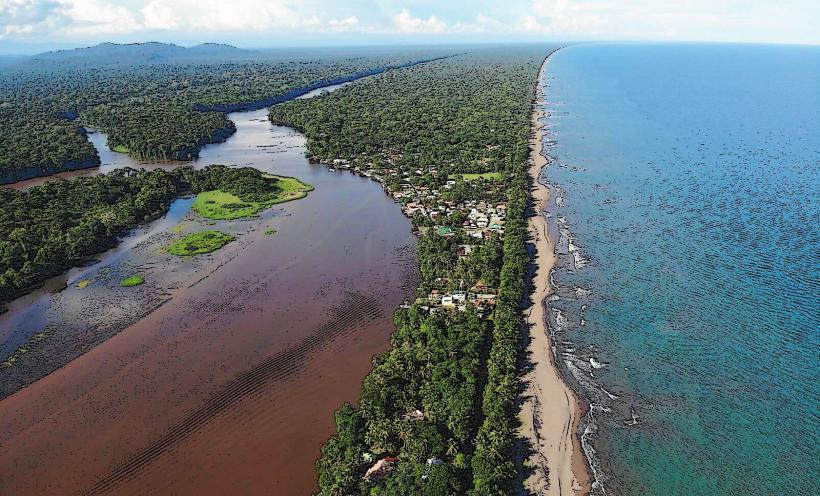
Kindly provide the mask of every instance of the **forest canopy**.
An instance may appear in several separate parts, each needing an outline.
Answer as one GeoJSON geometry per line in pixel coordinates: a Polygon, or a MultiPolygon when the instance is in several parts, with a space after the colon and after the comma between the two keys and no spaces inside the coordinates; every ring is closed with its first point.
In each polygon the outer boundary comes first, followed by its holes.
{"type": "Polygon", "coordinates": [[[527,135],[521,135],[520,130],[528,125],[530,85],[515,82],[530,81],[530,68],[504,61],[504,50],[494,49],[473,52],[451,59],[432,62],[382,74],[337,91],[327,98],[289,102],[270,108],[272,122],[295,127],[308,136],[308,153],[321,159],[339,158],[385,166],[389,155],[400,155],[397,165],[408,168],[436,165],[440,176],[458,173],[502,172],[511,161],[522,159],[522,149],[526,150],[527,135]]]}
{"type": "Polygon", "coordinates": [[[418,61],[453,54],[452,49],[358,50],[298,50],[291,53],[237,50],[223,45],[201,46],[196,50],[154,43],[127,45],[103,44],[93,48],[50,53],[0,67],[0,184],[19,180],[23,171],[29,177],[96,165],[100,162],[93,147],[87,140],[82,126],[98,127],[109,134],[110,145],[144,159],[192,159],[204,144],[225,140],[235,129],[224,113],[236,109],[264,107],[293,91],[331,83],[418,61]]]}
{"type": "Polygon", "coordinates": [[[0,189],[0,274],[0,304],[41,285],[47,279],[85,261],[90,257],[116,245],[119,237],[132,228],[160,217],[168,211],[171,201],[179,196],[215,190],[228,192],[246,201],[274,198],[280,191],[278,178],[268,176],[253,168],[234,169],[218,164],[199,170],[184,166],[169,172],[160,169],[151,171],[128,169],[119,169],[108,174],[53,181],[21,191],[10,189],[0,189]]]}
{"type": "Polygon", "coordinates": [[[272,122],[296,127],[307,135],[308,154],[321,161],[339,160],[359,170],[385,175],[387,186],[399,187],[401,182],[440,193],[440,201],[506,202],[507,214],[504,237],[471,242],[457,232],[464,217],[434,221],[425,215],[413,215],[413,221],[421,236],[419,243],[421,282],[417,301],[397,312],[391,350],[375,359],[373,369],[365,379],[357,407],[345,404],[336,413],[337,434],[324,445],[318,465],[320,495],[503,495],[519,492],[522,467],[515,464],[521,313],[528,256],[526,246],[527,159],[531,104],[538,70],[550,47],[484,48],[449,59],[383,73],[320,98],[290,102],[270,108],[272,122]],[[497,304],[490,319],[482,318],[470,304],[464,311],[434,311],[427,306],[427,291],[437,287],[447,291],[463,281],[467,287],[480,282],[498,287],[497,304]],[[376,460],[392,463],[388,475],[375,479],[365,476],[376,460]],[[469,256],[459,257],[458,252],[465,242],[477,244],[469,256]],[[435,225],[451,226],[449,238],[437,235],[435,225]],[[452,174],[469,174],[451,180],[452,174]]]}

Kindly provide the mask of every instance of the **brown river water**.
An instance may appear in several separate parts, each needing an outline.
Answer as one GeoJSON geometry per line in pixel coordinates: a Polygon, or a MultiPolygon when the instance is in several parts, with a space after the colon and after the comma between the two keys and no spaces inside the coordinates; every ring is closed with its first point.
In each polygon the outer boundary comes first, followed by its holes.
{"type": "MultiPolygon", "coordinates": [[[[162,296],[122,330],[46,376],[0,401],[0,495],[126,494],[222,495],[227,494],[306,495],[317,489],[314,465],[322,443],[334,432],[332,411],[346,401],[355,402],[374,355],[388,349],[394,309],[413,294],[417,282],[415,241],[409,221],[375,181],[309,164],[304,155],[304,137],[292,129],[270,125],[265,110],[230,114],[238,132],[222,144],[208,145],[194,166],[221,163],[251,166],[282,175],[294,176],[317,188],[304,199],[279,205],[260,219],[220,224],[217,228],[237,231],[242,239],[194,264],[169,265],[149,242],[168,234],[179,222],[195,223],[184,203],[179,213],[136,232],[94,266],[73,271],[59,280],[69,287],[51,294],[48,288],[10,305],[10,311],[0,317],[0,340],[24,340],[27,327],[60,323],[61,317],[84,305],[88,315],[117,315],[120,320],[134,302],[101,283],[80,294],[73,281],[137,263],[158,281],[150,290],[162,296]],[[277,231],[272,237],[262,232],[270,226],[277,231]]],[[[103,168],[72,174],[81,175],[122,166],[147,166],[105,148],[103,134],[90,135],[101,153],[103,168]]],[[[180,163],[154,163],[150,167],[174,167],[180,163]]]]}

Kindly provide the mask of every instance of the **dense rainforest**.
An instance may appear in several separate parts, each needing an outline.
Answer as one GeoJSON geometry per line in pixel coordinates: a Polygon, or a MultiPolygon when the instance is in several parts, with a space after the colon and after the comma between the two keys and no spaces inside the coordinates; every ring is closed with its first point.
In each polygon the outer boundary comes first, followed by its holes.
{"type": "Polygon", "coordinates": [[[253,168],[232,169],[218,164],[199,170],[184,166],[171,171],[122,169],[103,175],[76,178],[70,181],[56,180],[24,190],[0,189],[0,282],[0,304],[13,298],[41,284],[47,279],[87,260],[92,256],[116,245],[120,236],[133,227],[160,217],[167,212],[171,201],[179,196],[217,189],[237,195],[244,200],[252,201],[277,194],[277,180],[253,168]]]}
{"type": "MultiPolygon", "coordinates": [[[[505,200],[508,212],[503,240],[495,236],[482,242],[469,258],[457,257],[457,247],[466,241],[460,232],[447,238],[437,235],[429,218],[418,214],[412,220],[421,233],[419,256],[422,279],[417,302],[397,312],[391,350],[375,359],[374,368],[365,379],[358,406],[344,405],[336,413],[337,434],[324,445],[317,467],[321,495],[508,495],[520,488],[522,467],[516,465],[517,397],[521,339],[521,306],[525,293],[526,266],[530,260],[526,248],[527,165],[531,107],[538,70],[550,47],[485,48],[445,60],[381,74],[317,99],[284,103],[269,110],[273,122],[296,127],[307,135],[309,154],[320,160],[342,159],[363,170],[397,170],[402,180],[441,190],[454,201],[484,196],[487,201],[505,200]],[[467,278],[467,287],[479,281],[497,285],[498,299],[493,315],[481,319],[469,304],[464,311],[427,311],[425,296],[429,289],[467,278]],[[502,182],[452,183],[443,188],[453,173],[498,172],[502,182]],[[366,476],[383,462],[393,468],[384,478],[366,476]]],[[[437,224],[460,225],[460,217],[456,222],[446,219],[437,224]]]]}
{"type": "Polygon", "coordinates": [[[202,45],[190,48],[158,43],[127,45],[104,44],[89,48],[45,54],[0,66],[0,184],[59,171],[98,165],[99,159],[85,136],[84,126],[100,128],[109,134],[109,146],[143,159],[191,159],[204,144],[221,141],[235,129],[224,113],[233,110],[266,106],[294,92],[424,60],[450,55],[454,51],[441,49],[369,50],[305,50],[287,55],[279,52],[242,50],[224,45],[202,45]]]}
{"type": "Polygon", "coordinates": [[[521,100],[527,98],[528,91],[513,82],[529,78],[531,73],[528,67],[507,63],[501,58],[485,57],[474,53],[459,59],[461,63],[453,64],[446,60],[433,62],[383,74],[334,93],[332,97],[313,99],[308,102],[290,102],[272,107],[270,113],[272,121],[296,127],[308,137],[308,153],[319,158],[358,159],[363,153],[377,168],[386,166],[390,155],[401,155],[395,165],[408,169],[435,165],[442,174],[504,171],[506,164],[515,159],[516,147],[528,138],[519,131],[528,117],[521,112],[521,100]],[[401,86],[402,92],[390,92],[395,86],[401,86]]]}

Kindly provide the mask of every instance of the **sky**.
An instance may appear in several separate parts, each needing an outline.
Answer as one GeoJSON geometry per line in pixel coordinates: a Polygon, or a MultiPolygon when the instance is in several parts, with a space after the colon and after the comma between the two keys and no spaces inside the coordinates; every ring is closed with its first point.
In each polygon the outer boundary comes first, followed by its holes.
{"type": "Polygon", "coordinates": [[[106,41],[120,42],[161,41],[189,45],[204,42],[222,42],[250,48],[257,47],[332,45],[477,43],[484,42],[626,40],[631,41],[699,41],[820,44],[820,0],[402,0],[0,0],[0,53],[34,53],[53,49],[87,46],[106,41]]]}

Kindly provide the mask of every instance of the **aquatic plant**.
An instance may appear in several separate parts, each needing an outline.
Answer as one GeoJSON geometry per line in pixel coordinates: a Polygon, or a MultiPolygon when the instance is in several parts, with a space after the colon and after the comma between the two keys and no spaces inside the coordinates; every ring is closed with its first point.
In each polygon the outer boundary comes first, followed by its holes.
{"type": "Polygon", "coordinates": [[[140,285],[145,282],[144,276],[137,274],[126,277],[120,281],[120,286],[125,287],[132,287],[140,285]]]}
{"type": "Polygon", "coordinates": [[[206,230],[190,234],[170,245],[168,249],[170,253],[179,256],[188,256],[209,253],[221,248],[235,239],[233,236],[217,231],[206,230]]]}

